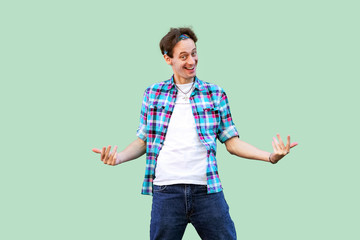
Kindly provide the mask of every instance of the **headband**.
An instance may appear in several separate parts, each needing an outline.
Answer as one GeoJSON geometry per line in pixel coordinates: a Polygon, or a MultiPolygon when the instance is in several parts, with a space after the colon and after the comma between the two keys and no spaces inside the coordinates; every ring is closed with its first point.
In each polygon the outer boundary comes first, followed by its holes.
{"type": "Polygon", "coordinates": [[[182,34],[181,36],[180,34],[179,41],[190,38],[191,37],[186,34],[182,34]]]}
{"type": "MultiPolygon", "coordinates": [[[[180,34],[179,41],[184,40],[190,38],[190,36],[186,34],[182,34],[181,36],[180,34]]],[[[168,53],[167,51],[164,51],[164,55],[168,53]]]]}

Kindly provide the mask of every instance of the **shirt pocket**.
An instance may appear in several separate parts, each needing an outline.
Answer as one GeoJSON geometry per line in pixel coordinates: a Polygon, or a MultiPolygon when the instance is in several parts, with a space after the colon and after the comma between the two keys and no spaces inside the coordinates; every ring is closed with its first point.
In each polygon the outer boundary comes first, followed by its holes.
{"type": "Polygon", "coordinates": [[[220,123],[220,112],[218,108],[216,107],[209,107],[203,109],[203,115],[202,113],[203,120],[205,127],[206,130],[209,131],[213,132],[215,135],[216,133],[220,123]]]}
{"type": "Polygon", "coordinates": [[[152,104],[149,106],[148,117],[148,121],[150,121],[150,126],[154,127],[158,127],[164,122],[165,112],[165,106],[160,104],[152,104]]]}

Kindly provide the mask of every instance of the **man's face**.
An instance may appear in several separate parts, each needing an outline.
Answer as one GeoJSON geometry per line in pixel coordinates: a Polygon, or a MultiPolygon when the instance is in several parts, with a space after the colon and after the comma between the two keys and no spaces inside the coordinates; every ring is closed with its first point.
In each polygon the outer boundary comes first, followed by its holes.
{"type": "Polygon", "coordinates": [[[192,81],[196,74],[196,69],[198,61],[197,51],[196,50],[196,46],[193,40],[189,38],[190,39],[185,39],[178,42],[173,49],[173,58],[171,58],[166,55],[164,56],[167,63],[172,66],[175,78],[179,84],[179,81],[188,81],[186,82],[192,81]]]}

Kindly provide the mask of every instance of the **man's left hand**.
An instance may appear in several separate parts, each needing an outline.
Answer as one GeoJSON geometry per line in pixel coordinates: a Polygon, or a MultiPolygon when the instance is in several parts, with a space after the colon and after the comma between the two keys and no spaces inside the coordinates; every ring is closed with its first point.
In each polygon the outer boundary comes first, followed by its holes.
{"type": "Polygon", "coordinates": [[[274,152],[270,155],[270,160],[272,163],[276,163],[290,152],[290,149],[298,145],[298,142],[290,143],[290,136],[287,137],[287,145],[285,146],[279,134],[277,134],[278,141],[274,136],[273,139],[272,144],[274,152]]]}

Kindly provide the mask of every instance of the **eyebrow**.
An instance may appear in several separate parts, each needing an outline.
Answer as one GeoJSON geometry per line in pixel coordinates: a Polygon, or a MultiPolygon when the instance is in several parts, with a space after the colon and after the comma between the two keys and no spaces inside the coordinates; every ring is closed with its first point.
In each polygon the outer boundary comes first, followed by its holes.
{"type": "MultiPolygon", "coordinates": [[[[179,55],[183,54],[184,53],[188,53],[186,52],[180,52],[179,55]]],[[[197,49],[195,48],[193,49],[191,50],[193,51],[197,49]]]]}

